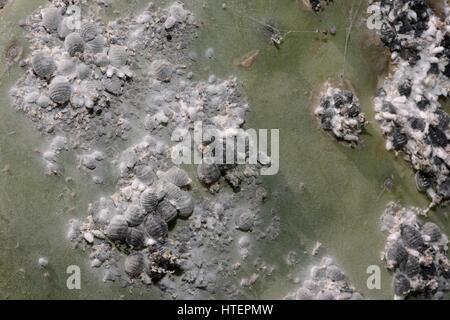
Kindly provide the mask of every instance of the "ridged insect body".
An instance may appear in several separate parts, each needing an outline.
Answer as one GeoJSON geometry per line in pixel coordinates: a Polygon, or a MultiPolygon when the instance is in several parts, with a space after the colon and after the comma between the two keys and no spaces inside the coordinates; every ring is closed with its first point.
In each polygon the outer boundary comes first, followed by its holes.
{"type": "Polygon", "coordinates": [[[112,45],[109,49],[108,55],[111,65],[115,66],[115,67],[119,68],[126,65],[128,61],[128,55],[127,48],[123,46],[116,45],[112,45]]]}
{"type": "Polygon", "coordinates": [[[31,61],[32,68],[35,74],[39,77],[43,79],[50,79],[53,75],[57,68],[53,58],[47,53],[40,51],[39,51],[32,56],[31,61]]]}
{"type": "Polygon", "coordinates": [[[221,175],[221,173],[219,169],[216,164],[213,164],[203,163],[198,165],[197,170],[197,174],[198,178],[201,183],[206,185],[210,185],[216,182],[220,179],[221,175]]]}
{"type": "Polygon", "coordinates": [[[415,227],[408,225],[402,225],[401,228],[401,236],[405,244],[410,248],[412,248],[420,251],[424,246],[424,241],[421,234],[419,230],[418,231],[415,227]]]}
{"type": "Polygon", "coordinates": [[[77,53],[83,53],[85,48],[84,40],[82,38],[79,33],[75,32],[71,32],[65,39],[64,45],[65,49],[69,54],[70,56],[74,56],[77,53]]]}
{"type": "Polygon", "coordinates": [[[442,236],[441,230],[440,229],[436,224],[429,222],[428,222],[424,224],[422,230],[423,234],[429,238],[428,241],[433,242],[439,241],[439,240],[442,236]]]}
{"type": "Polygon", "coordinates": [[[98,33],[98,29],[96,25],[94,23],[90,22],[86,22],[82,24],[80,29],[79,32],[84,41],[90,41],[94,39],[97,35],[98,33]]]}
{"type": "Polygon", "coordinates": [[[395,294],[400,297],[406,296],[411,290],[411,283],[410,281],[404,274],[400,273],[396,273],[394,277],[393,285],[395,294]]]}
{"type": "Polygon", "coordinates": [[[164,241],[168,234],[168,228],[167,224],[163,218],[158,214],[149,214],[146,218],[144,223],[144,227],[146,231],[150,236],[156,240],[160,241],[164,241]]]}
{"type": "Polygon", "coordinates": [[[147,214],[149,214],[153,213],[156,209],[158,205],[158,198],[156,194],[151,189],[147,189],[141,194],[140,201],[141,205],[147,214]]]}
{"type": "Polygon", "coordinates": [[[143,272],[145,265],[144,260],[144,256],[140,253],[135,253],[128,255],[125,260],[124,265],[125,272],[131,277],[136,277],[143,272]]]}
{"type": "Polygon", "coordinates": [[[49,87],[49,96],[51,100],[57,104],[64,104],[68,102],[70,100],[72,91],[71,86],[67,79],[65,77],[59,76],[53,79],[49,87]]]}
{"type": "Polygon", "coordinates": [[[95,53],[101,53],[105,50],[106,46],[106,39],[101,35],[97,35],[95,38],[85,43],[86,50],[95,53]]]}
{"type": "Polygon", "coordinates": [[[191,184],[192,181],[186,171],[175,166],[166,171],[165,173],[161,174],[161,178],[181,188],[181,187],[185,187],[191,184]]]}
{"type": "Polygon", "coordinates": [[[136,249],[142,249],[145,245],[145,234],[143,230],[139,228],[133,227],[132,228],[128,228],[127,233],[125,237],[125,240],[127,244],[136,249]]]}
{"type": "Polygon", "coordinates": [[[41,12],[42,21],[42,25],[46,30],[47,32],[52,33],[56,32],[61,21],[62,17],[59,11],[56,7],[50,7],[43,9],[41,12]]]}
{"type": "Polygon", "coordinates": [[[168,200],[164,199],[158,204],[157,212],[158,211],[163,219],[168,223],[174,220],[177,216],[178,215],[177,208],[171,204],[168,200]]]}
{"type": "Polygon", "coordinates": [[[133,205],[129,205],[124,215],[125,218],[129,226],[134,227],[139,225],[143,222],[145,217],[145,213],[143,209],[140,206],[131,204],[133,205]]]}
{"type": "Polygon", "coordinates": [[[126,220],[124,216],[120,215],[115,215],[111,220],[105,231],[106,234],[110,240],[115,241],[122,241],[126,238],[128,230],[128,225],[126,220]]]}

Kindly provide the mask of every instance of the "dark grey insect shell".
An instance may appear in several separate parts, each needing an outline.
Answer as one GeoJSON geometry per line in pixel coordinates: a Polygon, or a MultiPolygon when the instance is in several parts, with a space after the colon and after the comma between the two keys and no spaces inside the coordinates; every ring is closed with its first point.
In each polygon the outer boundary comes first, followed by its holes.
{"type": "Polygon", "coordinates": [[[406,261],[408,254],[406,250],[401,243],[397,242],[394,242],[386,251],[385,256],[387,261],[390,266],[394,267],[398,267],[402,262],[406,261]]]}
{"type": "Polygon", "coordinates": [[[85,43],[86,50],[95,53],[99,53],[103,52],[106,46],[106,39],[101,35],[97,35],[95,38],[85,43]]]}
{"type": "Polygon", "coordinates": [[[146,189],[141,195],[140,201],[141,205],[147,214],[154,213],[158,205],[158,198],[154,191],[150,189],[146,189]]]}
{"type": "Polygon", "coordinates": [[[123,46],[116,45],[112,45],[109,49],[108,55],[111,65],[112,65],[119,68],[126,65],[128,61],[128,55],[127,48],[123,46]]]}
{"type": "Polygon", "coordinates": [[[183,192],[183,196],[181,197],[174,203],[178,211],[178,215],[182,218],[187,218],[193,213],[195,206],[195,204],[193,198],[190,193],[187,192],[183,192]]]}
{"type": "Polygon", "coordinates": [[[345,103],[345,99],[346,101],[345,97],[339,94],[334,94],[333,98],[334,100],[334,104],[335,108],[341,108],[345,103]]]}
{"type": "Polygon", "coordinates": [[[52,101],[58,104],[63,104],[69,101],[71,96],[72,91],[70,83],[69,83],[65,77],[59,76],[53,79],[49,87],[49,96],[52,101]]]}
{"type": "MultiPolygon", "coordinates": [[[[437,126],[444,132],[450,128],[450,117],[445,111],[441,110],[437,109],[439,110],[436,110],[436,114],[438,119],[438,124],[437,126]]],[[[450,51],[449,52],[450,54],[450,51]]]]}
{"type": "Polygon", "coordinates": [[[124,215],[125,218],[129,226],[134,227],[140,225],[144,220],[145,216],[145,212],[141,207],[137,205],[133,204],[129,205],[124,215]]]}
{"type": "Polygon", "coordinates": [[[444,181],[439,183],[438,186],[437,190],[440,195],[445,199],[450,199],[450,178],[448,178],[444,181]]]}
{"type": "Polygon", "coordinates": [[[422,277],[426,279],[431,279],[435,278],[437,273],[437,269],[435,264],[429,264],[431,265],[425,266],[425,265],[421,267],[420,272],[421,277],[422,277]]]}
{"type": "Polygon", "coordinates": [[[125,240],[128,230],[128,225],[124,216],[120,215],[115,215],[111,220],[105,231],[105,233],[110,240],[115,241],[121,241],[125,240]]]}
{"type": "Polygon", "coordinates": [[[46,8],[41,11],[42,21],[42,25],[46,30],[47,32],[52,33],[57,31],[60,21],[62,17],[59,11],[56,7],[48,7],[50,8],[46,8]]]}
{"type": "Polygon", "coordinates": [[[183,190],[182,190],[178,187],[172,183],[167,181],[164,181],[163,184],[163,190],[165,191],[166,195],[166,196],[169,200],[173,200],[176,202],[183,197],[183,190]]]}
{"type": "Polygon", "coordinates": [[[402,297],[408,295],[411,290],[411,285],[410,281],[404,274],[400,273],[396,273],[394,277],[393,283],[395,295],[402,297]]]}
{"type": "Polygon", "coordinates": [[[216,182],[220,179],[221,175],[221,173],[219,169],[216,164],[201,163],[197,168],[197,172],[198,178],[200,182],[206,185],[210,185],[216,182]]]}
{"type": "Polygon", "coordinates": [[[423,119],[419,118],[411,118],[410,121],[411,126],[414,130],[418,130],[418,131],[422,132],[424,131],[426,127],[426,123],[423,119]]]}
{"type": "Polygon", "coordinates": [[[146,231],[153,239],[158,240],[163,240],[167,237],[168,233],[168,226],[164,219],[158,214],[149,214],[146,218],[144,222],[144,227],[146,231]]]}
{"type": "Polygon", "coordinates": [[[331,108],[327,109],[325,109],[320,119],[321,128],[325,130],[332,130],[333,128],[332,120],[333,118],[336,114],[335,109],[331,108]]]}
{"type": "Polygon", "coordinates": [[[415,249],[420,251],[420,250],[424,248],[424,241],[421,234],[419,230],[418,231],[415,227],[408,225],[401,225],[401,235],[402,239],[407,247],[415,249]]]}
{"type": "Polygon", "coordinates": [[[136,249],[142,249],[145,245],[145,234],[143,230],[139,228],[131,227],[133,228],[128,228],[125,241],[129,245],[136,249]]]}
{"type": "Polygon", "coordinates": [[[402,149],[408,142],[408,139],[406,135],[399,130],[401,129],[396,129],[392,137],[393,141],[392,141],[394,149],[398,151],[402,149]]]}
{"type": "Polygon", "coordinates": [[[156,79],[162,82],[170,82],[172,75],[173,71],[172,67],[170,63],[164,60],[155,60],[152,64],[152,72],[156,79]]]}
{"type": "Polygon", "coordinates": [[[191,184],[192,181],[186,171],[175,166],[174,166],[169,169],[169,170],[162,174],[162,178],[167,181],[181,188],[181,187],[185,187],[191,184]]]}
{"type": "Polygon", "coordinates": [[[430,141],[433,146],[445,148],[448,144],[448,140],[445,133],[439,127],[435,126],[429,126],[429,136],[428,136],[430,141]]]}
{"type": "Polygon", "coordinates": [[[83,40],[87,42],[92,40],[97,36],[98,32],[97,26],[94,23],[90,22],[86,22],[81,25],[79,32],[83,40]]]}
{"type": "MultiPolygon", "coordinates": [[[[344,90],[343,92],[342,90],[342,95],[343,95],[347,104],[351,104],[353,102],[354,98],[355,98],[353,92],[348,90],[344,90]]],[[[355,101],[356,104],[359,101],[355,101]]],[[[355,99],[355,100],[359,100],[357,99],[355,99]]]]}
{"type": "Polygon", "coordinates": [[[417,257],[410,255],[407,260],[403,268],[402,268],[405,274],[410,278],[411,278],[419,274],[420,270],[420,265],[419,260],[417,257]]]}
{"type": "Polygon", "coordinates": [[[118,96],[122,94],[122,90],[123,82],[120,78],[115,75],[111,76],[113,77],[104,77],[102,80],[102,84],[106,91],[116,96],[118,96]]]}
{"type": "Polygon", "coordinates": [[[440,240],[442,236],[441,230],[440,229],[436,224],[429,222],[428,222],[424,224],[422,230],[423,234],[429,237],[429,241],[431,242],[435,242],[440,240]]]}
{"type": "Polygon", "coordinates": [[[361,110],[359,106],[355,104],[351,104],[348,110],[348,116],[354,118],[358,117],[358,116],[361,112],[361,110]]]}
{"type": "Polygon", "coordinates": [[[151,166],[144,164],[137,164],[134,169],[135,174],[139,179],[140,180],[148,185],[149,185],[153,184],[155,177],[155,175],[151,166]]]}
{"type": "Polygon", "coordinates": [[[323,109],[327,109],[330,108],[331,104],[331,98],[328,96],[324,96],[321,98],[320,105],[323,109]]]}
{"type": "Polygon", "coordinates": [[[242,231],[246,232],[252,230],[254,223],[254,217],[252,213],[248,211],[242,210],[235,216],[235,222],[236,228],[242,231]]]}
{"type": "Polygon", "coordinates": [[[194,209],[194,202],[190,193],[183,190],[178,187],[172,183],[164,181],[164,190],[166,193],[166,199],[169,200],[172,205],[175,206],[178,211],[180,216],[185,218],[190,216],[194,209]]]}
{"type": "Polygon", "coordinates": [[[430,101],[424,97],[423,96],[419,102],[417,102],[417,105],[420,110],[424,110],[428,108],[430,105],[430,101]]]}
{"type": "Polygon", "coordinates": [[[406,82],[402,84],[397,88],[400,94],[400,95],[408,97],[411,95],[412,90],[411,83],[407,82],[406,82]]]}
{"type": "Polygon", "coordinates": [[[418,171],[415,176],[416,188],[417,186],[418,191],[423,192],[424,192],[431,188],[433,183],[433,181],[432,177],[428,174],[424,172],[420,171],[418,171]]]}
{"type": "Polygon", "coordinates": [[[50,79],[53,75],[57,68],[53,58],[47,53],[45,53],[41,51],[39,51],[33,55],[31,59],[31,63],[34,73],[39,77],[43,79],[50,79]]]}
{"type": "Polygon", "coordinates": [[[145,266],[144,260],[144,256],[140,253],[134,253],[129,255],[128,255],[125,260],[124,265],[125,272],[131,277],[136,277],[140,275],[143,271],[145,266]]]}
{"type": "Polygon", "coordinates": [[[176,207],[170,203],[167,199],[163,199],[158,205],[157,211],[166,222],[168,223],[172,221],[176,218],[178,213],[176,207]]]}
{"type": "Polygon", "coordinates": [[[331,280],[335,282],[339,281],[343,281],[346,280],[346,276],[345,275],[337,266],[331,265],[326,269],[326,277],[331,280]]]}
{"type": "Polygon", "coordinates": [[[384,101],[386,102],[383,102],[382,109],[383,112],[391,113],[392,114],[396,114],[396,109],[392,103],[388,102],[384,101]]]}
{"type": "Polygon", "coordinates": [[[69,54],[69,55],[73,56],[77,53],[83,53],[85,48],[84,42],[82,38],[79,33],[75,32],[73,32],[67,36],[64,43],[65,49],[69,54]]]}

